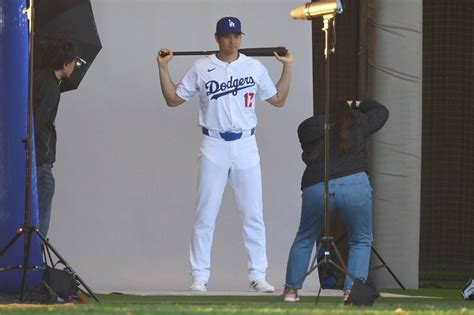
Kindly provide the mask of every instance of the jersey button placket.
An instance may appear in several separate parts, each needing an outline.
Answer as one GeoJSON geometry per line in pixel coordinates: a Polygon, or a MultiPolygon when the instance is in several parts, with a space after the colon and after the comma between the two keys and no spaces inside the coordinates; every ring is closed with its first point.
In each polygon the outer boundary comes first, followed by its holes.
{"type": "MultiPolygon", "coordinates": [[[[229,125],[230,130],[235,130],[235,125],[232,108],[233,108],[233,102],[234,98],[231,92],[226,95],[227,99],[227,104],[229,113],[230,121],[230,127],[229,125]]],[[[229,82],[231,80],[233,73],[230,65],[227,65],[227,82],[229,82]]]]}

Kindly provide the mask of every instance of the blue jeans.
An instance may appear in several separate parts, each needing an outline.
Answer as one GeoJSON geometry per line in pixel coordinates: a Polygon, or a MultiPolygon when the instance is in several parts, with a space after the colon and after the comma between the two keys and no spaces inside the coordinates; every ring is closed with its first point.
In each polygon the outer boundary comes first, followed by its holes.
{"type": "MultiPolygon", "coordinates": [[[[330,193],[328,210],[330,216],[337,214],[344,221],[347,230],[349,246],[348,262],[347,266],[350,274],[365,281],[367,278],[370,258],[372,235],[372,191],[368,177],[364,171],[351,175],[330,180],[328,184],[330,193]]],[[[302,195],[302,208],[300,224],[298,231],[290,251],[287,267],[286,278],[286,287],[293,289],[301,289],[309,264],[313,247],[324,225],[324,202],[323,198],[324,188],[324,182],[304,188],[302,195]]],[[[353,279],[346,275],[343,290],[348,290],[352,288],[353,279]]]]}
{"type": "Polygon", "coordinates": [[[52,165],[42,165],[37,167],[37,180],[38,196],[39,218],[40,225],[39,230],[46,238],[49,228],[50,218],[52,205],[52,201],[55,189],[55,180],[52,171],[52,165]]]}

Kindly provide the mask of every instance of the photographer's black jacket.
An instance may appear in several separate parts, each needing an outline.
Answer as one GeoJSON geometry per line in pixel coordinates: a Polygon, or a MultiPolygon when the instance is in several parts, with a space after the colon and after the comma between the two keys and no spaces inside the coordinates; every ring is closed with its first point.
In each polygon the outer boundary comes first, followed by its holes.
{"type": "MultiPolygon", "coordinates": [[[[366,140],[369,136],[377,131],[384,125],[388,118],[389,114],[388,109],[380,103],[370,100],[365,100],[360,103],[359,110],[352,110],[352,118],[348,126],[348,139],[349,149],[347,153],[343,153],[339,149],[338,127],[331,123],[329,145],[330,149],[329,153],[330,157],[329,168],[329,179],[332,179],[349,175],[362,171],[367,171],[367,163],[366,140]]],[[[324,115],[317,115],[303,121],[298,128],[298,135],[304,153],[310,153],[321,144],[324,148],[324,115]]],[[[305,162],[307,165],[302,178],[301,189],[324,181],[324,150],[322,150],[317,159],[305,162]]]]}
{"type": "Polygon", "coordinates": [[[34,116],[35,139],[36,151],[36,161],[37,165],[49,164],[52,165],[56,159],[56,132],[54,123],[57,113],[60,96],[60,91],[58,87],[59,82],[56,77],[54,71],[51,69],[45,69],[39,71],[34,78],[33,106],[34,116]]]}

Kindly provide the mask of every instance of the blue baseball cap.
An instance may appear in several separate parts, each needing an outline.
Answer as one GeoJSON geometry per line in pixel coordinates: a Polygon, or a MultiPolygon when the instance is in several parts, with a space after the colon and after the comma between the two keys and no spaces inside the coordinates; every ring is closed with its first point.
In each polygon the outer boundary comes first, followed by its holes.
{"type": "Polygon", "coordinates": [[[241,30],[241,23],[239,19],[235,17],[223,17],[217,22],[216,27],[216,34],[219,35],[226,35],[230,33],[234,33],[243,34],[241,30]]]}

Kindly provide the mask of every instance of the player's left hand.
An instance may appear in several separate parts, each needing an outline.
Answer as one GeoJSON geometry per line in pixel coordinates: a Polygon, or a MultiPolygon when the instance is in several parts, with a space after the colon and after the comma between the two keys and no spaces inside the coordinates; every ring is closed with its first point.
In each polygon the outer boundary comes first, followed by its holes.
{"type": "Polygon", "coordinates": [[[284,64],[288,64],[293,62],[293,56],[290,50],[285,46],[280,46],[278,47],[282,47],[286,49],[286,55],[284,56],[279,56],[275,51],[274,54],[276,58],[276,59],[284,64]]]}

